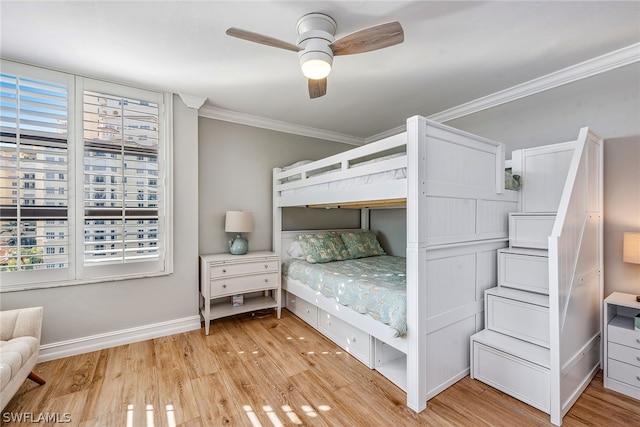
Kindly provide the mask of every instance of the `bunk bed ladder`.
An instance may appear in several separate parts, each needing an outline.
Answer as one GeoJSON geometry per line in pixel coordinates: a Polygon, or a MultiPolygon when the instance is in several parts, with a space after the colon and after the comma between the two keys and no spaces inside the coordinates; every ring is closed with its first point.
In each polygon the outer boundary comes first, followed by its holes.
{"type": "Polygon", "coordinates": [[[485,329],[471,337],[471,377],[484,382],[549,414],[553,424],[561,425],[563,417],[595,375],[600,365],[600,351],[602,284],[602,140],[586,128],[582,128],[577,141],[513,152],[513,172],[521,175],[523,184],[519,202],[520,211],[509,214],[509,247],[498,251],[498,286],[485,291],[485,329]]]}

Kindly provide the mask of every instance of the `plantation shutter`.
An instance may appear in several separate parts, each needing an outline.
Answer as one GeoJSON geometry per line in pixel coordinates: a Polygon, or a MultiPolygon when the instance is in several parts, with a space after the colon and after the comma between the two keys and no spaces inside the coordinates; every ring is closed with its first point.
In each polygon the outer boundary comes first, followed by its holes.
{"type": "Polygon", "coordinates": [[[172,273],[172,224],[171,220],[172,152],[172,98],[170,94],[150,91],[81,77],[0,59],[0,292],[157,276],[172,273]]]}
{"type": "MultiPolygon", "coordinates": [[[[10,272],[69,269],[69,198],[68,114],[69,96],[67,83],[42,80],[3,72],[0,76],[1,97],[0,106],[1,133],[0,154],[0,272],[10,272]]],[[[62,275],[47,271],[49,279],[58,278],[62,275]]],[[[64,277],[69,277],[65,270],[64,277]]]]}
{"type": "Polygon", "coordinates": [[[84,173],[83,188],[84,242],[83,261],[85,266],[135,263],[140,262],[162,262],[163,250],[160,237],[160,206],[165,202],[162,198],[159,157],[161,140],[159,131],[160,109],[157,101],[119,95],[105,91],[89,90],[85,88],[83,92],[83,153],[84,173]]]}

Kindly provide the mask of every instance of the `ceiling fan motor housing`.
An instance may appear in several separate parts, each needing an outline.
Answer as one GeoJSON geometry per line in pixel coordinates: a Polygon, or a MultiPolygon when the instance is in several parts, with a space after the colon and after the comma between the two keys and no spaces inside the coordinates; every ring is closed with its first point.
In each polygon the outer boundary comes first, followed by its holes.
{"type": "Polygon", "coordinates": [[[319,13],[313,13],[302,16],[298,21],[297,30],[299,36],[297,40],[297,45],[302,49],[298,52],[300,63],[304,73],[310,78],[313,78],[307,70],[312,62],[319,61],[326,63],[325,71],[314,78],[324,78],[331,68],[333,59],[333,52],[330,45],[335,40],[334,36],[337,28],[336,22],[332,18],[327,15],[319,13]]]}

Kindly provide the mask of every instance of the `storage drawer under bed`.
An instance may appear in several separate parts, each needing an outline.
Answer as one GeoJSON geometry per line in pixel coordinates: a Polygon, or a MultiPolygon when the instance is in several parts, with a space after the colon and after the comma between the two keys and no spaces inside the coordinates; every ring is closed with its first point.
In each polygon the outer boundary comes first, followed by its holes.
{"type": "Polygon", "coordinates": [[[358,329],[338,318],[320,309],[318,311],[318,330],[329,338],[349,353],[369,367],[372,367],[372,352],[373,343],[370,335],[358,329]]]}
{"type": "Polygon", "coordinates": [[[286,297],[286,308],[294,314],[316,329],[318,328],[318,308],[314,305],[303,299],[298,297],[295,295],[287,292],[286,297]]]}

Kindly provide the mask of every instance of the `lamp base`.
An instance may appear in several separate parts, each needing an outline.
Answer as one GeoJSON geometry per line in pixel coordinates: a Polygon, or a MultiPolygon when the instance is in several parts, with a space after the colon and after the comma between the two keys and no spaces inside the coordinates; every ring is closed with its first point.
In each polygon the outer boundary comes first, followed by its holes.
{"type": "Polygon", "coordinates": [[[229,250],[231,254],[236,255],[245,255],[248,251],[248,240],[238,233],[236,237],[229,241],[229,250]]]}

